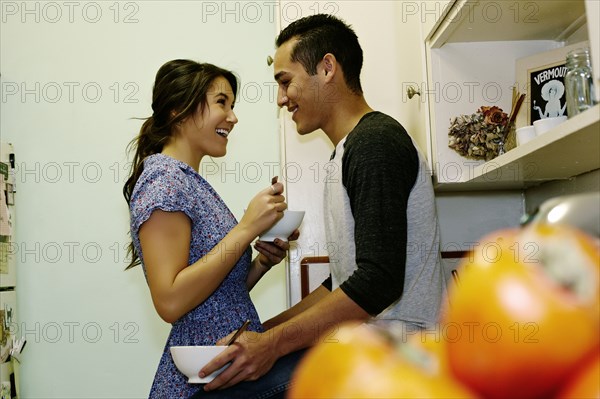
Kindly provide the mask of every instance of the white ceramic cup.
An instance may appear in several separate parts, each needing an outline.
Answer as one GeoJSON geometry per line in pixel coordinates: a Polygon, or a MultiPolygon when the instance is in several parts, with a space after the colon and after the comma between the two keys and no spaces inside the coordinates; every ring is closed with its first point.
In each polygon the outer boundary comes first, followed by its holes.
{"type": "Polygon", "coordinates": [[[555,117],[540,119],[533,122],[533,124],[535,131],[538,136],[550,130],[567,120],[567,116],[562,116],[558,117],[555,117]]]}
{"type": "Polygon", "coordinates": [[[517,144],[518,146],[522,145],[536,137],[536,132],[534,126],[528,125],[530,126],[526,126],[519,128],[516,129],[516,136],[517,144]]]}

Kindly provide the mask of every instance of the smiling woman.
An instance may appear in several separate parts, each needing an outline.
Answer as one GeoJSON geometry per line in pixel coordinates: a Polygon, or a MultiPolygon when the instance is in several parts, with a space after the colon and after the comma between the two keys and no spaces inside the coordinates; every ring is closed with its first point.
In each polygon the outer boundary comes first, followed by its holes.
{"type": "MultiPolygon", "coordinates": [[[[210,346],[233,331],[245,320],[250,320],[249,330],[261,332],[263,328],[248,292],[266,272],[285,257],[289,246],[288,241],[255,244],[259,254],[252,262],[250,243],[261,233],[281,218],[287,206],[282,195],[284,185],[276,183],[260,191],[250,202],[239,224],[225,203],[210,184],[198,172],[203,156],[220,157],[226,154],[228,137],[238,120],[233,110],[237,89],[237,80],[231,72],[212,65],[186,60],[175,60],[166,63],[158,70],[153,91],[152,114],[144,123],[138,136],[130,145],[135,151],[131,175],[122,190],[130,208],[131,262],[127,268],[142,264],[155,309],[162,319],[173,325],[150,392],[150,398],[188,397],[200,390],[200,386],[188,383],[187,377],[177,370],[169,351],[172,346],[210,346]]],[[[224,397],[235,397],[230,391],[223,391],[224,397]]]]}

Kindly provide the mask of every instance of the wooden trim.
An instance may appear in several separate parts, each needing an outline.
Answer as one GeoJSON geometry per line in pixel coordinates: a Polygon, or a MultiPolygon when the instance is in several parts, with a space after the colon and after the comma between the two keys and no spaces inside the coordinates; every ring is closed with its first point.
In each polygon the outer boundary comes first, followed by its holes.
{"type": "Polygon", "coordinates": [[[318,263],[329,263],[329,257],[327,256],[317,256],[313,257],[306,257],[301,260],[300,264],[309,266],[307,265],[318,263]]]}
{"type": "Polygon", "coordinates": [[[443,259],[462,258],[466,258],[469,252],[470,251],[442,251],[441,254],[441,258],[443,259]]]}
{"type": "Polygon", "coordinates": [[[313,264],[329,264],[329,256],[315,256],[313,257],[307,257],[303,258],[300,262],[300,270],[301,292],[301,298],[306,297],[310,293],[309,288],[309,266],[313,264]]]}

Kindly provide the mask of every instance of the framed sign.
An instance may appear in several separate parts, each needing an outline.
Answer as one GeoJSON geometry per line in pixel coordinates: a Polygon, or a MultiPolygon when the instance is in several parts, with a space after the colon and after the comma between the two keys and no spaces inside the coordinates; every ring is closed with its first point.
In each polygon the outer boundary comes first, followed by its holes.
{"type": "Polygon", "coordinates": [[[588,46],[588,41],[559,48],[516,60],[516,77],[518,90],[526,95],[522,108],[517,117],[516,127],[532,125],[534,121],[550,117],[567,116],[564,77],[567,71],[566,64],[566,55],[574,49],[588,46]]]}
{"type": "Polygon", "coordinates": [[[530,125],[537,120],[552,117],[567,116],[566,103],[566,97],[564,79],[567,70],[565,61],[555,64],[542,66],[540,69],[532,69],[528,70],[529,79],[528,91],[530,99],[527,109],[528,114],[528,124],[530,125]]]}

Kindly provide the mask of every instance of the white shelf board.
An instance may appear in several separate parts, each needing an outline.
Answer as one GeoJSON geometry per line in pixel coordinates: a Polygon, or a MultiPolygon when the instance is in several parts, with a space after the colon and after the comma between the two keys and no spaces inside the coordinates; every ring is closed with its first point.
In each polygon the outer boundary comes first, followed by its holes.
{"type": "Polygon", "coordinates": [[[562,41],[586,22],[584,1],[564,0],[538,1],[524,0],[499,1],[485,0],[454,0],[448,7],[444,16],[433,28],[426,40],[430,43],[431,48],[439,48],[448,43],[498,41],[547,40],[562,41]]]}
{"type": "Polygon", "coordinates": [[[472,176],[468,176],[465,181],[450,183],[439,183],[435,185],[435,191],[468,191],[514,189],[520,189],[537,185],[543,182],[560,179],[567,179],[580,174],[600,168],[600,104],[590,109],[569,119],[557,127],[506,153],[473,169],[472,176]]]}

